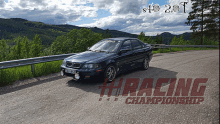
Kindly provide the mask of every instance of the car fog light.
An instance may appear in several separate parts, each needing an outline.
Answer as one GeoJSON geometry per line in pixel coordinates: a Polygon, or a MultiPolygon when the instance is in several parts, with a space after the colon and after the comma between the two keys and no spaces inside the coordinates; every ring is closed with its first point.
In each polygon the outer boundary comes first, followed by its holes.
{"type": "Polygon", "coordinates": [[[75,73],[75,79],[77,79],[77,81],[80,77],[78,73],[75,73]]]}
{"type": "Polygon", "coordinates": [[[61,72],[61,76],[64,76],[64,73],[62,69],[61,72]]]}

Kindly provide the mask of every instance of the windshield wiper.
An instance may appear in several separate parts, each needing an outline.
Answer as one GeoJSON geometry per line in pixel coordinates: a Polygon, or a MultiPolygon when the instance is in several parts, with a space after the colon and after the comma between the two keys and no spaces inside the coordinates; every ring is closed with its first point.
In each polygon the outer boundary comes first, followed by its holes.
{"type": "Polygon", "coordinates": [[[87,50],[89,51],[96,52],[96,50],[87,50]]]}
{"type": "Polygon", "coordinates": [[[93,50],[96,52],[105,52],[107,51],[99,50],[93,50]]]}
{"type": "Polygon", "coordinates": [[[109,51],[99,50],[93,50],[96,52],[102,52],[111,53],[109,51]]]}
{"type": "Polygon", "coordinates": [[[95,52],[100,52],[100,50],[92,50],[95,52]]]}
{"type": "Polygon", "coordinates": [[[106,51],[100,50],[102,51],[99,52],[108,52],[106,51]]]}

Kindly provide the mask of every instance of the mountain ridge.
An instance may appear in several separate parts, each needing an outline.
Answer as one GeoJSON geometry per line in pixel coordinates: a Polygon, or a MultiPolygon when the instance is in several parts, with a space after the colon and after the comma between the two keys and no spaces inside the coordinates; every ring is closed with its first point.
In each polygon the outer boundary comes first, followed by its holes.
{"type": "MultiPolygon", "coordinates": [[[[12,39],[18,36],[26,36],[31,40],[34,38],[35,34],[39,34],[43,45],[50,45],[56,38],[58,36],[64,35],[73,29],[82,29],[80,28],[92,29],[90,30],[96,33],[105,33],[107,29],[105,30],[100,28],[94,27],[89,27],[91,28],[85,27],[79,27],[74,25],[64,24],[56,25],[46,24],[42,22],[30,21],[29,21],[26,19],[18,18],[14,18],[6,19],[0,18],[0,39],[12,39]]],[[[115,30],[108,30],[108,33],[110,33],[112,37],[128,37],[137,38],[138,36],[137,34],[133,34],[121,31],[115,30]]],[[[171,41],[174,36],[180,37],[181,34],[178,35],[172,34],[168,32],[164,32],[159,35],[160,36],[162,36],[164,45],[165,44],[170,44],[171,41]]],[[[190,40],[190,36],[191,34],[190,32],[186,32],[182,34],[185,40],[190,40]]],[[[156,38],[156,36],[152,36],[152,39],[156,38]]]]}

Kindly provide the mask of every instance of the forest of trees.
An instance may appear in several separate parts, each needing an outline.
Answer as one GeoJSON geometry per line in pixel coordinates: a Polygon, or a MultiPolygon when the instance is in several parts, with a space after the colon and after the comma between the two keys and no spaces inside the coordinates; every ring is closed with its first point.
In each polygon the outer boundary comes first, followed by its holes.
{"type": "MultiPolygon", "coordinates": [[[[76,29],[71,30],[70,32],[65,35],[59,36],[56,39],[52,44],[53,45],[48,46],[42,45],[42,41],[37,33],[33,39],[34,40],[29,40],[25,35],[24,37],[18,36],[19,37],[12,39],[14,40],[6,40],[4,39],[0,40],[0,61],[5,61],[12,60],[29,58],[43,56],[62,54],[73,53],[81,52],[86,50],[86,49],[94,44],[99,41],[105,38],[109,38],[112,36],[108,33],[108,29],[105,34],[98,33],[94,33],[91,29],[87,29],[81,28],[80,30],[76,29]]],[[[195,40],[185,40],[183,39],[183,35],[179,36],[181,37],[173,37],[171,44],[172,45],[197,45],[201,42],[200,41],[199,39],[195,40]]],[[[154,40],[152,37],[146,37],[142,30],[138,38],[139,39],[146,43],[153,44],[162,44],[162,37],[157,36],[154,40]]],[[[203,37],[203,44],[206,45],[218,45],[220,41],[214,41],[216,40],[208,38],[204,36],[203,37]]]]}
{"type": "Polygon", "coordinates": [[[38,34],[36,34],[32,41],[30,40],[25,36],[24,37],[18,36],[19,37],[12,39],[14,40],[6,40],[4,39],[0,40],[0,61],[4,61],[29,58],[35,57],[52,55],[70,53],[75,53],[85,51],[86,49],[104,38],[107,38],[112,36],[106,31],[107,32],[102,34],[98,33],[94,33],[91,29],[87,29],[81,28],[80,30],[76,29],[71,30],[70,32],[65,35],[59,36],[56,39],[52,44],[52,45],[48,46],[42,45],[42,42],[38,34]]]}
{"type": "Polygon", "coordinates": [[[41,55],[42,53],[42,42],[39,37],[39,35],[35,35],[33,41],[28,40],[27,36],[14,38],[14,42],[17,44],[12,46],[7,44],[7,43],[11,41],[8,40],[6,40],[4,39],[0,40],[0,61],[14,60],[19,59],[29,58],[33,57],[37,57],[41,55]]]}
{"type": "Polygon", "coordinates": [[[191,29],[193,32],[191,36],[192,36],[192,39],[196,44],[205,45],[205,42],[207,42],[207,40],[211,40],[218,41],[219,39],[219,0],[214,1],[208,0],[191,0],[192,4],[193,2],[192,7],[193,11],[190,12],[188,17],[187,20],[189,21],[185,22],[187,25],[191,25],[190,31],[191,29]],[[206,38],[203,37],[205,36],[206,38]]]}
{"type": "MultiPolygon", "coordinates": [[[[82,29],[73,29],[69,32],[67,34],[56,37],[55,41],[50,45],[43,45],[40,37],[37,33],[33,39],[34,40],[29,40],[26,36],[20,37],[22,36],[15,37],[11,40],[7,39],[0,39],[0,61],[5,61],[12,60],[29,58],[43,56],[54,55],[58,54],[75,53],[85,51],[86,49],[102,39],[112,37],[107,28],[106,33],[96,33],[88,29],[80,28],[82,29]]],[[[193,0],[193,11],[189,13],[186,24],[191,25],[190,29],[194,31],[191,36],[191,40],[184,40],[182,35],[179,37],[174,36],[170,44],[173,45],[219,45],[219,1],[215,2],[209,2],[202,0],[193,0]],[[203,12],[206,10],[211,10],[208,14],[203,12]]],[[[153,44],[163,44],[163,38],[158,35],[153,39],[150,35],[150,37],[145,36],[143,30],[137,38],[141,40],[146,43],[153,44]]]]}
{"type": "MultiPolygon", "coordinates": [[[[170,44],[171,45],[200,45],[200,39],[194,38],[196,39],[188,40],[184,40],[183,35],[182,35],[179,37],[174,36],[170,44]]],[[[143,30],[138,37],[138,39],[139,39],[144,42],[150,44],[160,44],[164,43],[161,41],[163,40],[162,37],[157,35],[158,36],[154,39],[153,39],[150,37],[146,37],[144,33],[143,34],[143,30]]],[[[203,37],[203,45],[219,45],[219,41],[216,39],[204,36],[203,37]]]]}
{"type": "Polygon", "coordinates": [[[157,35],[155,39],[152,39],[151,35],[150,37],[145,36],[144,32],[142,31],[138,37],[138,39],[144,42],[144,43],[153,44],[162,44],[162,37],[158,35],[157,35]]]}

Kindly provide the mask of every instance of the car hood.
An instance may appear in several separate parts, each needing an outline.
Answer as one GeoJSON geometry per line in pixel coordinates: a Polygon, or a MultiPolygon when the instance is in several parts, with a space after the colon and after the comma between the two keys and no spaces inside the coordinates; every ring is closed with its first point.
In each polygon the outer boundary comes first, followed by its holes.
{"type": "Polygon", "coordinates": [[[82,62],[87,62],[95,60],[97,61],[98,60],[103,59],[110,56],[111,54],[112,56],[112,53],[100,52],[86,51],[85,52],[79,53],[75,55],[69,57],[65,59],[66,61],[77,62],[84,63],[82,62]]]}

